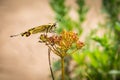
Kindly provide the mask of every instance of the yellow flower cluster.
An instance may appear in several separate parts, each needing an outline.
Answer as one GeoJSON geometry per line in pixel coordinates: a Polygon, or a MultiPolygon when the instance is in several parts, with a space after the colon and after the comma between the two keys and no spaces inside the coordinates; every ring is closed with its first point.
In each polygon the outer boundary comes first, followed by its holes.
{"type": "Polygon", "coordinates": [[[46,35],[41,35],[40,38],[41,42],[46,43],[53,51],[54,52],[57,54],[59,54],[59,56],[66,56],[67,55],[67,51],[73,46],[74,43],[76,48],[74,49],[77,50],[81,49],[84,45],[84,43],[80,41],[79,40],[78,35],[75,33],[71,31],[66,31],[64,30],[60,35],[56,35],[49,37],[46,35]]]}

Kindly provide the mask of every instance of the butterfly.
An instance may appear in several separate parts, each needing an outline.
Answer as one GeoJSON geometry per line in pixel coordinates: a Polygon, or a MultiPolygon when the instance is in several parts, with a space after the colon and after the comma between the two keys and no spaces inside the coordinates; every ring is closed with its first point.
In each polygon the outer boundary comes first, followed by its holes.
{"type": "Polygon", "coordinates": [[[29,29],[26,31],[22,33],[16,35],[12,35],[9,37],[12,37],[19,36],[19,35],[28,37],[32,34],[43,33],[47,33],[45,34],[50,33],[54,32],[54,31],[56,27],[56,23],[50,23],[46,25],[42,25],[29,29]]]}

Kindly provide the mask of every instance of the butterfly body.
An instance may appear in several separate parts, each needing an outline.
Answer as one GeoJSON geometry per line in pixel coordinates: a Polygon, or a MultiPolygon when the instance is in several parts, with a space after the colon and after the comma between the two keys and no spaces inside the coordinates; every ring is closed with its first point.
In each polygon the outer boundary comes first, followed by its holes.
{"type": "Polygon", "coordinates": [[[42,25],[29,29],[26,31],[17,35],[13,35],[10,37],[18,36],[19,35],[28,37],[32,34],[43,33],[49,33],[53,32],[56,27],[56,23],[51,23],[47,25],[42,25]]]}

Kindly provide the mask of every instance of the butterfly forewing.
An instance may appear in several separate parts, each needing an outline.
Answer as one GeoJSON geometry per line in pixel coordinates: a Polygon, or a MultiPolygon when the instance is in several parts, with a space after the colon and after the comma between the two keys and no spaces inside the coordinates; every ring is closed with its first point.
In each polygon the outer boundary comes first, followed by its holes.
{"type": "Polygon", "coordinates": [[[46,32],[48,25],[42,25],[37,27],[36,26],[33,30],[29,31],[33,34],[39,33],[42,32],[46,32]]]}

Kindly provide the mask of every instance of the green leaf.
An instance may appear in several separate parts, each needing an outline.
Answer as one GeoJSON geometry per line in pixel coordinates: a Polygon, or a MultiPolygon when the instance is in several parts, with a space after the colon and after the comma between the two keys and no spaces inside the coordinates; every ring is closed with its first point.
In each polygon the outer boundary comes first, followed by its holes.
{"type": "Polygon", "coordinates": [[[116,30],[119,31],[120,31],[120,23],[118,22],[116,22],[115,27],[116,30]]]}

